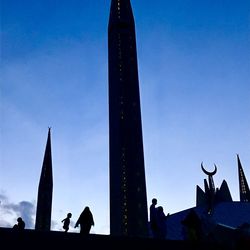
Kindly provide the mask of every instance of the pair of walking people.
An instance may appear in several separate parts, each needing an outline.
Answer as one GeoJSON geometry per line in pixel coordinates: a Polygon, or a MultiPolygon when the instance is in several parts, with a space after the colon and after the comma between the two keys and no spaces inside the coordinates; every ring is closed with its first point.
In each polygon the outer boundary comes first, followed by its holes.
{"type": "Polygon", "coordinates": [[[165,215],[163,207],[161,206],[156,207],[157,203],[157,199],[155,198],[152,199],[152,203],[150,206],[150,227],[153,239],[154,238],[158,238],[165,239],[166,237],[167,232],[166,223],[166,215],[165,215]]]}
{"type": "MultiPolygon", "coordinates": [[[[94,226],[94,221],[93,216],[88,206],[86,206],[80,215],[77,221],[76,220],[75,228],[77,228],[80,224],[80,234],[84,235],[88,235],[90,232],[91,226],[94,226]]],[[[69,229],[70,219],[72,216],[72,214],[70,213],[68,213],[66,218],[61,221],[65,224],[63,224],[63,227],[66,233],[69,229]]]]}

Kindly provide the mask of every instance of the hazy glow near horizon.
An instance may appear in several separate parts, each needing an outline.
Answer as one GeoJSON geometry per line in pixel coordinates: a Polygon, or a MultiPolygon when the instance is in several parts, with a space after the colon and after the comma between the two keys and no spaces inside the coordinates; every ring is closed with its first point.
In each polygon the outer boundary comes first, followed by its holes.
{"type": "MultiPolygon", "coordinates": [[[[107,53],[107,30],[110,2],[106,0],[91,1],[87,0],[60,1],[39,0],[35,1],[2,0],[1,20],[0,150],[0,226],[12,227],[19,215],[23,216],[28,228],[34,228],[34,220],[38,186],[47,136],[47,127],[51,127],[53,174],[54,179],[52,225],[52,230],[63,230],[61,220],[65,218],[68,212],[72,213],[72,232],[80,229],[73,229],[74,223],[85,206],[89,206],[93,213],[95,225],[90,232],[101,234],[109,234],[108,96],[107,53]]],[[[139,72],[148,205],[153,197],[158,198],[158,204],[163,206],[166,213],[173,213],[195,206],[196,184],[203,188],[203,179],[207,177],[202,172],[200,166],[202,161],[207,170],[212,170],[214,162],[218,166],[218,171],[214,178],[215,185],[219,187],[223,179],[227,181],[234,201],[239,200],[236,154],[239,154],[247,178],[250,183],[250,87],[249,18],[250,2],[246,0],[238,1],[234,0],[208,1],[189,0],[165,1],[131,0],[136,23],[137,45],[139,72]]]]}

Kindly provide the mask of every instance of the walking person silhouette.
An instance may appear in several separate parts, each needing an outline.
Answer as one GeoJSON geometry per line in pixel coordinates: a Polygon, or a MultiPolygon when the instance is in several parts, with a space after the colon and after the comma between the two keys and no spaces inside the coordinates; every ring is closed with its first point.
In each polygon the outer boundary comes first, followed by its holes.
{"type": "Polygon", "coordinates": [[[72,216],[72,214],[70,213],[68,213],[66,218],[61,221],[63,224],[64,222],[63,227],[64,231],[65,229],[65,232],[68,232],[70,223],[70,219],[72,216]]]}
{"type": "Polygon", "coordinates": [[[75,225],[75,228],[79,226],[80,224],[80,234],[84,235],[88,235],[90,232],[91,226],[94,226],[94,221],[93,216],[88,206],[86,206],[80,215],[75,225]]]}

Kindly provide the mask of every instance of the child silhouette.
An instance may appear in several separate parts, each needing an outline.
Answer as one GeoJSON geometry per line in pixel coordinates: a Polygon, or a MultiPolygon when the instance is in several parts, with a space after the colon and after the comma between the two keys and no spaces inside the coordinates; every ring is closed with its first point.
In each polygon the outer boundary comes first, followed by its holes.
{"type": "Polygon", "coordinates": [[[68,213],[66,218],[61,221],[61,222],[65,223],[63,225],[63,230],[64,228],[65,232],[68,232],[69,229],[70,219],[72,216],[72,214],[70,213],[68,213]]]}

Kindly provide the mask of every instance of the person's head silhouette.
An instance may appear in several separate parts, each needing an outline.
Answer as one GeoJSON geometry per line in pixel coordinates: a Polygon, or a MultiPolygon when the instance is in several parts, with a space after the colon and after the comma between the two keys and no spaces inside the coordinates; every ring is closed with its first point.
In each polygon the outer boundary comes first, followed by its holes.
{"type": "Polygon", "coordinates": [[[152,204],[156,205],[157,203],[157,199],[155,198],[152,199],[152,204]]]}
{"type": "Polygon", "coordinates": [[[20,217],[18,217],[17,220],[20,224],[22,222],[22,218],[20,217]]]}

